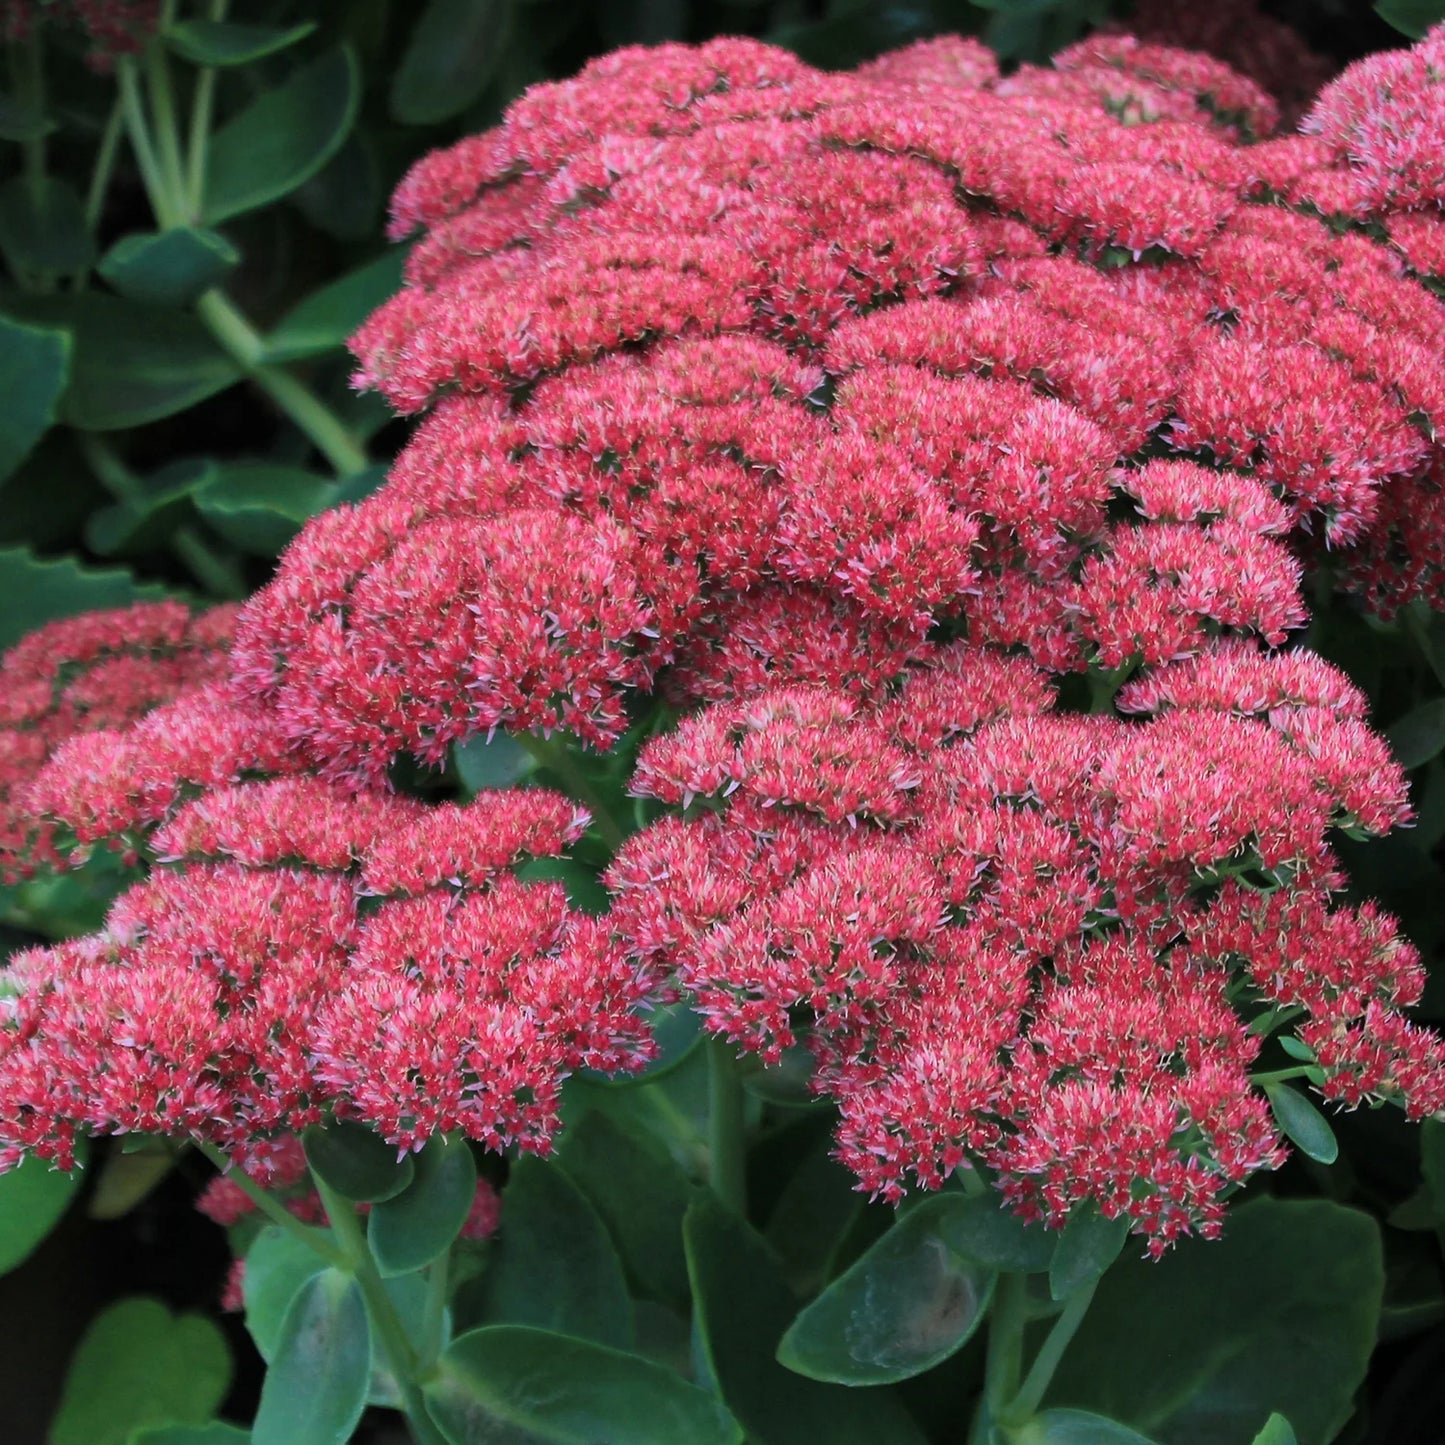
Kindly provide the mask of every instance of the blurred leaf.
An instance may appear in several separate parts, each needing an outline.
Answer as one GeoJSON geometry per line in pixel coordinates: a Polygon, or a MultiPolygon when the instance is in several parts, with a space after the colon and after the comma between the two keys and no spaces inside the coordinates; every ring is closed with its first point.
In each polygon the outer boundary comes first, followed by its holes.
{"type": "Polygon", "coordinates": [[[332,48],[291,75],[282,85],[265,90],[243,111],[218,130],[211,139],[202,217],[210,225],[281,199],[318,172],[339,149],[353,125],[359,103],[361,84],[356,58],[346,46],[332,48]]]}
{"type": "Polygon", "coordinates": [[[331,160],[294,193],[293,202],[311,225],[340,240],[371,242],[381,227],[381,215],[385,194],[376,151],[368,133],[358,124],[331,160]]]}
{"type": "Polygon", "coordinates": [[[239,380],[239,368],[219,349],[201,323],[188,314],[97,293],[75,295],[11,297],[6,306],[23,320],[70,329],[73,337],[70,383],[61,408],[64,419],[82,430],[114,430],[139,426],[189,408],[239,380]]]}
{"type": "Polygon", "coordinates": [[[160,600],[168,594],[161,587],[138,584],[130,572],[120,569],[94,570],[80,566],[73,558],[40,560],[23,548],[0,548],[0,595],[6,602],[0,613],[0,651],[7,648],[44,622],[90,610],[123,607],[142,600],[160,600]]]}
{"type": "Polygon", "coordinates": [[[166,1141],[149,1137],[142,1148],[129,1151],[111,1150],[100,1170],[95,1189],[87,1203],[86,1214],[90,1219],[111,1220],[122,1217],[148,1196],[175,1167],[175,1158],[166,1141]]]}
{"type": "Polygon", "coordinates": [[[827,1278],[837,1251],[864,1208],[863,1196],[854,1188],[856,1178],[826,1150],[816,1149],[808,1152],[789,1179],[767,1219],[765,1234],[769,1246],[779,1254],[789,1284],[802,1295],[813,1295],[827,1278]]]}
{"type": "Polygon", "coordinates": [[[461,112],[481,95],[506,48],[511,6],[509,0],[427,0],[392,79],[389,111],[395,120],[408,125],[432,125],[461,112]]]}
{"type": "Polygon", "coordinates": [[[87,268],[94,257],[94,247],[85,220],[83,204],[77,191],[66,181],[55,176],[45,177],[38,189],[24,176],[14,176],[0,187],[0,251],[16,276],[51,278],[74,276],[87,268]]]}
{"type": "Polygon", "coordinates": [[[1092,1200],[1086,1200],[1073,1210],[1058,1240],[1049,1265],[1049,1281],[1052,1298],[1057,1301],[1065,1300],[1077,1290],[1102,1276],[1119,1256],[1128,1232],[1129,1219],[1126,1214],[1113,1219],[1104,1218],[1092,1200]]]}
{"type": "Polygon", "coordinates": [[[46,1160],[27,1158],[19,1166],[0,1175],[0,1274],[7,1273],[22,1264],[44,1240],[68,1209],[83,1181],[88,1146],[83,1138],[77,1142],[76,1167],[68,1172],[57,1170],[46,1160]]]}
{"type": "Polygon", "coordinates": [[[39,111],[4,93],[0,93],[0,140],[22,143],[40,139],[57,129],[56,122],[39,111]]]}
{"type": "Polygon", "coordinates": [[[455,1340],[442,1355],[435,1375],[423,1387],[431,1414],[451,1445],[500,1445],[507,1440],[522,1445],[573,1445],[583,1441],[638,1445],[735,1445],[743,1439],[737,1424],[713,1396],[654,1362],[586,1341],[523,1326],[498,1325],[471,1331],[455,1340]]]}
{"type": "Polygon", "coordinates": [[[743,1086],[751,1094],[779,1107],[800,1108],[830,1107],[830,1101],[817,1095],[810,1086],[816,1067],[812,1053],[805,1045],[797,1044],[785,1050],[778,1064],[764,1065],[753,1056],[744,1060],[738,1065],[743,1086]]]}
{"type": "Polygon", "coordinates": [[[633,1345],[633,1315],[620,1260],[605,1227],[591,1204],[558,1166],[527,1155],[512,1168],[505,1191],[505,1215],[482,1274],[458,1297],[457,1314],[467,1325],[496,1324],[532,1325],[626,1350],[633,1345]]]}
{"type": "Polygon", "coordinates": [[[1310,1158],[1324,1164],[1333,1164],[1339,1156],[1339,1146],[1328,1120],[1312,1102],[1298,1091],[1282,1084],[1273,1084],[1265,1087],[1275,1121],[1285,1136],[1310,1158]]]}
{"type": "Polygon", "coordinates": [[[349,1439],[366,1405],[372,1374],[372,1346],[370,1329],[359,1286],[351,1274],[327,1268],[304,1283],[287,1310],[264,1383],[252,1434],[253,1445],[337,1445],[349,1439]]]}
{"type": "Polygon", "coordinates": [[[91,549],[106,556],[140,554],[163,545],[180,525],[193,515],[192,496],[218,474],[216,463],[206,458],[184,458],[171,463],[142,481],[142,489],[137,499],[114,503],[95,510],[86,522],[85,541],[91,549]]]}
{"type": "MultiPolygon", "coordinates": [[[[647,1085],[666,1077],[688,1060],[703,1041],[702,1018],[688,1002],[657,1007],[649,1016],[649,1025],[659,1053],[646,1066],[635,1072],[624,1072],[610,1075],[589,1069],[578,1070],[580,1077],[607,1089],[629,1089],[647,1085]]],[[[607,892],[597,883],[598,893],[578,888],[576,896],[569,895],[575,906],[594,912],[604,912],[608,904],[607,892]]]]}
{"type": "Polygon", "coordinates": [[[28,326],[0,316],[0,393],[5,399],[0,414],[0,480],[12,474],[55,420],[57,406],[66,386],[72,338],[64,331],[28,326]]]}
{"type": "Polygon", "coordinates": [[[1423,704],[1392,725],[1387,731],[1387,736],[1398,761],[1407,770],[1423,765],[1445,749],[1445,698],[1437,698],[1423,704]]]}
{"type": "Polygon", "coordinates": [[[309,518],[328,508],[336,498],[336,482],[299,468],[261,464],[224,465],[192,495],[197,512],[226,540],[251,553],[267,557],[277,557],[309,518]]]}
{"type": "Polygon", "coordinates": [[[687,38],[689,0],[609,0],[608,4],[598,8],[597,19],[604,42],[608,48],[637,44],[655,44],[687,38]]]}
{"type": "Polygon", "coordinates": [[[1374,7],[1375,12],[1391,26],[1413,40],[1422,39],[1428,30],[1445,18],[1445,4],[1440,0],[1378,0],[1374,7]]]}
{"type": "Polygon", "coordinates": [[[871,1385],[901,1380],[928,1370],[960,1349],[982,1321],[991,1299],[997,1275],[950,1251],[938,1229],[938,1219],[952,1201],[936,1195],[899,1217],[890,1229],[797,1316],[779,1343],[777,1358],[785,1367],[810,1378],[850,1385],[871,1385]]]}
{"type": "Polygon", "coordinates": [[[1059,1242],[1060,1235],[1038,1223],[1027,1223],[1006,1206],[1001,1196],[990,1191],[975,1195],[954,1195],[952,1207],[940,1217],[940,1229],[945,1240],[954,1251],[996,1270],[1019,1273],[1041,1272],[1049,1268],[1059,1242]]]}
{"type": "Polygon", "coordinates": [[[178,55],[198,65],[208,67],[226,67],[246,64],[276,53],[310,35],[317,27],[317,21],[308,21],[286,28],[201,19],[173,23],[165,32],[165,40],[178,55]]]}
{"type": "Polygon", "coordinates": [[[922,1438],[891,1389],[854,1390],[793,1375],[778,1363],[774,1353],[795,1312],[797,1303],[781,1280],[776,1262],[760,1237],[709,1193],[699,1193],[688,1211],[683,1229],[694,1305],[695,1354],[730,1409],[744,1425],[750,1445],[878,1445],[922,1445],[922,1438]]]}
{"type": "Polygon", "coordinates": [[[364,1125],[353,1121],[335,1120],[328,1124],[309,1126],[301,1136],[307,1163],[313,1173],[344,1198],[356,1202],[378,1202],[394,1197],[412,1182],[415,1170],[409,1155],[398,1156],[398,1150],[364,1125]]]}
{"type": "Polygon", "coordinates": [[[630,1278],[644,1295],[684,1310],[689,1298],[686,1262],[682,1245],[682,1220],[695,1188],[665,1150],[651,1137],[619,1125],[603,1113],[589,1112],[563,1132],[557,1157],[566,1172],[585,1193],[609,1229],[630,1278]]]}
{"type": "Polygon", "coordinates": [[[516,869],[517,876],[526,881],[557,881],[564,885],[569,901],[573,907],[589,913],[598,914],[605,912],[609,905],[609,897],[596,871],[573,858],[533,858],[516,869]]]}
{"type": "Polygon", "coordinates": [[[372,1207],[367,1237],[382,1276],[405,1274],[428,1265],[451,1247],[468,1217],[475,1198],[477,1178],[474,1160],[465,1141],[434,1136],[420,1152],[412,1156],[415,1174],[412,1182],[400,1193],[372,1207]]]}
{"type": "Polygon", "coordinates": [[[464,788],[473,795],[485,789],[507,789],[521,781],[536,766],[532,755],[512,735],[499,731],[488,738],[484,732],[454,745],[452,756],[454,768],[464,788]]]}
{"type": "Polygon", "coordinates": [[[241,260],[239,253],[224,237],[212,231],[178,227],[161,233],[137,233],[122,238],[107,251],[97,266],[98,273],[122,295],[134,301],[174,306],[186,305],[214,285],[241,260]]]}
{"type": "Polygon", "coordinates": [[[1297,1445],[1295,1433],[1287,1418],[1278,1413],[1273,1413],[1264,1426],[1254,1438],[1252,1445],[1297,1445]]]}
{"type": "Polygon", "coordinates": [[[280,320],[265,341],[265,359],[275,362],[291,361],[344,347],[348,339],[380,304],[400,289],[405,255],[403,248],[394,248],[306,297],[280,320]]]}
{"type": "Polygon", "coordinates": [[[133,1296],[111,1306],[91,1322],[71,1359],[60,1404],[50,1426],[49,1445],[123,1445],[136,1428],[154,1424],[200,1424],[210,1419],[227,1392],[232,1366],[223,1336],[212,1322],[197,1314],[174,1315],[158,1300],[133,1296]]]}
{"type": "Polygon", "coordinates": [[[1051,1409],[1040,1413],[1021,1426],[1005,1432],[1009,1445],[1155,1445],[1151,1439],[1120,1423],[1090,1412],[1070,1409],[1051,1409]]]}
{"type": "Polygon", "coordinates": [[[1105,1275],[1078,1334],[1065,1354],[1048,1395],[1049,1402],[1095,1410],[1156,1436],[1165,1445],[1237,1445],[1262,1428],[1273,1410],[1287,1414],[1302,1445],[1327,1445],[1349,1416],[1373,1349],[1383,1290],[1383,1267],[1378,1227],[1370,1216],[1330,1202],[1263,1199],[1232,1209],[1221,1241],[1183,1240],[1159,1262],[1128,1258],[1105,1275]]]}
{"type": "Polygon", "coordinates": [[[146,1427],[131,1433],[126,1445],[248,1445],[252,1438],[249,1431],[224,1422],[213,1421],[202,1425],[146,1427]]]}
{"type": "MultiPolygon", "coordinates": [[[[275,1225],[264,1225],[246,1251],[242,1287],[246,1327],[263,1359],[269,1361],[273,1356],[288,1309],[304,1284],[326,1267],[325,1258],[292,1231],[275,1225]]],[[[329,1231],[316,1230],[316,1239],[327,1242],[331,1239],[329,1231]]]]}

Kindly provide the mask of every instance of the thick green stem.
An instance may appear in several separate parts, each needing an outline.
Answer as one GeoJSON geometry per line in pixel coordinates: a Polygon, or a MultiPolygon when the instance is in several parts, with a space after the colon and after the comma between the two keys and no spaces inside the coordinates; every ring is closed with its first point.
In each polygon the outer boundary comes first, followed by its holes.
{"type": "Polygon", "coordinates": [[[117,62],[117,74],[121,92],[126,131],[152,209],[161,228],[168,229],[178,223],[167,181],[151,138],[136,62],[131,56],[121,56],[117,62]]]}
{"type": "MultiPolygon", "coordinates": [[[[154,125],[153,131],[160,169],[176,221],[189,220],[185,182],[185,166],[180,144],[179,131],[167,52],[163,43],[157,41],[148,47],[145,58],[147,86],[154,125]]],[[[167,0],[162,9],[160,27],[163,31],[174,20],[175,0],[167,0]]]]}
{"type": "MultiPolygon", "coordinates": [[[[187,190],[191,214],[199,216],[202,212],[216,79],[216,70],[206,66],[198,74],[194,89],[189,129],[187,160],[187,190]]],[[[213,22],[224,20],[228,0],[209,0],[206,17],[213,22]]]]}
{"type": "Polygon", "coordinates": [[[85,201],[85,219],[88,230],[94,232],[102,215],[124,126],[124,99],[118,91],[103,130],[85,201]]]}
{"type": "Polygon", "coordinates": [[[1275,1071],[1250,1075],[1251,1083],[1260,1086],[1284,1082],[1299,1078],[1304,1078],[1316,1072],[1318,1065],[1302,1064],[1275,1071]]]}
{"type": "Polygon", "coordinates": [[[341,420],[299,380],[284,369],[263,362],[265,340],[221,291],[213,289],[198,299],[197,313],[220,345],[244,371],[248,378],[261,388],[318,449],[337,473],[346,478],[365,469],[369,463],[364,449],[341,420]]]}
{"type": "Polygon", "coordinates": [[[417,1445],[445,1445],[444,1439],[429,1415],[418,1381],[418,1356],[399,1319],[373,1259],[354,1205],[334,1192],[319,1176],[313,1174],[313,1180],[347,1264],[355,1275],[383,1355],[400,1393],[403,1411],[417,1445]]]}
{"type": "Polygon", "coordinates": [[[532,756],[539,766],[546,768],[557,776],[570,796],[587,807],[592,816],[592,824],[607,846],[614,851],[624,842],[624,832],[563,739],[545,740],[533,734],[519,734],[516,739],[532,756]]]}
{"type": "Polygon", "coordinates": [[[744,1092],[731,1045],[721,1039],[710,1039],[706,1045],[708,1053],[710,1183],[719,1198],[742,1217],[746,1217],[746,1137],[744,1092]]]}
{"type": "Polygon", "coordinates": [[[1065,1351],[1076,1333],[1093,1299],[1098,1283],[1096,1278],[1070,1295],[1063,1311],[1055,1322],[1018,1391],[1000,1414],[1000,1422],[1011,1426],[1021,1424],[1036,1413],[1065,1351]]]}
{"type": "Polygon", "coordinates": [[[450,1251],[446,1251],[427,1270],[427,1292],[425,1304],[423,1334],[418,1346],[418,1373],[423,1376],[434,1367],[442,1349],[445,1330],[445,1315],[449,1276],[450,1251]]]}
{"type": "Polygon", "coordinates": [[[284,1229],[334,1266],[344,1263],[342,1252],[326,1243],[321,1234],[298,1219],[219,1149],[207,1141],[195,1140],[196,1148],[209,1160],[255,1204],[258,1210],[275,1224],[284,1229]]]}

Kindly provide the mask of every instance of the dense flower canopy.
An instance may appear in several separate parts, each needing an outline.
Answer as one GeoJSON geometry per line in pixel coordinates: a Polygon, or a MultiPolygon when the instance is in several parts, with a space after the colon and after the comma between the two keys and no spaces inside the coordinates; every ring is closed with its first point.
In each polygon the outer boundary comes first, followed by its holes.
{"type": "MultiPolygon", "coordinates": [[[[228,675],[157,691],[140,722],[36,735],[11,840],[81,855],[103,839],[158,863],[95,937],[17,959],[0,1037],[0,1162],[30,1151],[65,1159],[75,1129],[186,1132],[244,1151],[333,1111],[406,1148],[453,1129],[494,1146],[546,1147],[569,1070],[631,1067],[647,1057],[646,1003],[675,976],[715,1031],[769,1059],[804,1044],[841,1112],[839,1154],[875,1193],[936,1184],[965,1160],[992,1172],[1017,1208],[1057,1223],[1083,1198],[1130,1218],[1157,1251],[1184,1231],[1217,1232],[1227,1191],[1284,1156],[1251,1066],[1276,1029],[1288,1029],[1332,1100],[1400,1102],[1416,1118],[1444,1108],[1441,1044],[1402,1017],[1422,988],[1417,955],[1377,909],[1344,907],[1330,830],[1374,835],[1408,819],[1403,779],[1349,681],[1309,653],[1277,651],[1306,620],[1301,569],[1330,548],[1348,584],[1382,610],[1445,593],[1439,527],[1444,172],[1439,171],[1444,35],[1345,72],[1310,109],[1306,135],[1278,136],[1272,96],[1216,59],[1125,36],[1099,36],[1006,78],[973,42],[931,41],[836,75],[749,40],[621,51],[518,100],[500,127],[421,161],[396,194],[394,234],[417,231],[404,288],[356,337],[361,381],[423,420],[380,491],[311,522],[237,621],[228,675]],[[641,749],[633,791],[674,812],[625,843],[608,873],[613,912],[595,920],[514,869],[576,841],[586,821],[558,796],[530,791],[438,806],[387,791],[399,755],[442,765],[455,742],[500,728],[616,745],[652,693],[684,715],[641,749]]],[[[41,715],[67,714],[66,679],[50,678],[41,715]]]]}

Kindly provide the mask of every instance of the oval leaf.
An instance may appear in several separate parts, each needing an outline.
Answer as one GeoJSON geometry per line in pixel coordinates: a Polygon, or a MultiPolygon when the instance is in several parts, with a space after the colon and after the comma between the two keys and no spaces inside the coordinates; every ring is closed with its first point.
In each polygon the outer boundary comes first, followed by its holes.
{"type": "Polygon", "coordinates": [[[66,331],[31,327],[0,316],[0,392],[6,400],[0,411],[0,480],[10,476],[56,419],[57,408],[68,377],[71,340],[66,331]]]}
{"type": "Polygon", "coordinates": [[[1328,1120],[1312,1102],[1299,1092],[1281,1084],[1266,1086],[1266,1092],[1276,1122],[1284,1134],[1308,1157],[1324,1164],[1333,1164],[1339,1156],[1338,1143],[1328,1120]]]}
{"type": "Polygon", "coordinates": [[[398,1157],[397,1150],[363,1125],[350,1121],[334,1121],[328,1125],[310,1127],[303,1132],[303,1146],[308,1165],[328,1185],[344,1198],[357,1202],[379,1202],[393,1197],[407,1187],[414,1178],[414,1167],[409,1156],[398,1157]]]}
{"type": "Polygon", "coordinates": [[[347,46],[335,47],[292,74],[282,85],[263,91],[253,103],[217,131],[211,141],[202,215],[208,226],[260,207],[290,193],[319,171],[339,148],[354,124],[361,86],[355,57],[347,46]]]}
{"type": "Polygon", "coordinates": [[[634,1445],[736,1445],[743,1437],[737,1423],[713,1396],[658,1364],[604,1346],[524,1326],[501,1325],[471,1331],[455,1340],[439,1360],[436,1377],[424,1386],[430,1412],[451,1445],[498,1445],[507,1440],[529,1445],[572,1445],[579,1441],[614,1441],[634,1445]]]}
{"type": "Polygon", "coordinates": [[[394,249],[309,295],[283,317],[265,340],[266,359],[275,362],[291,361],[341,349],[369,315],[401,286],[404,254],[394,249]]]}
{"type": "Polygon", "coordinates": [[[277,557],[308,519],[332,505],[338,492],[335,482],[298,468],[257,464],[218,467],[213,477],[193,492],[195,508],[222,537],[249,552],[266,557],[277,557]]]}
{"type": "Polygon", "coordinates": [[[134,1429],[151,1424],[199,1424],[210,1419],[226,1394],[231,1376],[231,1362],[223,1336],[213,1323],[197,1314],[173,1315],[161,1302],[148,1298],[128,1298],[110,1307],[90,1324],[70,1364],[61,1402],[51,1426],[49,1445],[125,1445],[134,1429]]]}
{"type": "Polygon", "coordinates": [[[1120,1423],[1090,1412],[1068,1409],[1045,1410],[1021,1427],[1008,1431],[1006,1437],[1011,1445],[1155,1445],[1151,1439],[1120,1423]]]}
{"type": "Polygon", "coordinates": [[[0,187],[0,251],[14,272],[37,279],[73,276],[87,268],[95,255],[80,196],[69,183],[51,176],[43,179],[38,189],[25,178],[17,175],[0,187]]]}
{"type": "Polygon", "coordinates": [[[372,1348],[369,1324],[359,1287],[351,1274],[328,1268],[306,1282],[289,1306],[263,1387],[252,1434],[253,1445],[342,1445],[349,1440],[366,1404],[372,1373],[372,1348]]]}
{"type": "Polygon", "coordinates": [[[221,280],[241,259],[233,245],[218,233],[182,226],[160,233],[137,233],[121,238],[105,253],[97,267],[99,274],[120,294],[135,301],[173,306],[186,305],[221,280]]]}
{"type": "Polygon", "coordinates": [[[379,1270],[384,1275],[406,1274],[426,1266],[450,1248],[468,1217],[475,1198],[477,1178],[474,1160],[466,1142],[436,1137],[414,1159],[415,1176],[411,1184],[398,1195],[375,1206],[370,1215],[368,1239],[379,1270]]]}
{"type": "Polygon", "coordinates": [[[458,1319],[470,1324],[521,1324],[551,1329],[621,1349],[633,1344],[633,1316],[620,1259],[598,1214],[558,1166],[527,1155],[513,1168],[506,1186],[505,1216],[481,1277],[457,1299],[458,1319]]]}
{"type": "Polygon", "coordinates": [[[1418,707],[1390,727],[1386,733],[1400,765],[1408,770],[1421,766],[1437,756],[1445,747],[1445,699],[1437,698],[1418,707]]]}
{"type": "Polygon", "coordinates": [[[430,124],[450,118],[472,104],[482,93],[505,51],[509,0],[429,0],[414,28],[392,83],[390,106],[392,117],[406,124],[430,124]]]}
{"type": "Polygon", "coordinates": [[[0,650],[8,648],[28,632],[50,620],[90,610],[124,607],[141,600],[156,600],[166,595],[162,588],[139,585],[131,573],[119,567],[99,570],[81,567],[72,557],[41,561],[23,548],[4,548],[0,550],[0,596],[5,597],[5,606],[0,611],[0,650]]]}
{"type": "Polygon", "coordinates": [[[1001,1196],[992,1191],[972,1196],[952,1195],[950,1209],[940,1215],[939,1228],[944,1240],[954,1252],[1000,1272],[1023,1273],[1041,1272],[1049,1268],[1060,1236],[1038,1223],[1029,1223],[1007,1208],[1001,1196]]]}
{"type": "Polygon", "coordinates": [[[1254,1438],[1252,1445],[1297,1445],[1296,1435],[1287,1418],[1276,1412],[1271,1415],[1265,1425],[1254,1438]]]}
{"type": "Polygon", "coordinates": [[[1130,1226],[1127,1214],[1112,1220],[1105,1218],[1090,1199],[1074,1209],[1060,1236],[1049,1267],[1050,1292],[1054,1300],[1064,1300],[1080,1288],[1093,1282],[1105,1273],[1121,1253],[1130,1226]]]}
{"type": "MultiPolygon", "coordinates": [[[[287,1311],[305,1283],[326,1268],[326,1260],[292,1231],[278,1226],[266,1226],[259,1232],[246,1254],[242,1283],[246,1327],[263,1359],[270,1360],[273,1356],[287,1311]]],[[[317,1230],[317,1238],[329,1240],[329,1232],[317,1230]]]]}
{"type": "Polygon", "coordinates": [[[317,22],[309,21],[287,28],[201,19],[174,23],[165,31],[165,39],[175,53],[197,65],[208,67],[225,67],[247,64],[275,53],[294,44],[312,33],[317,27],[317,22]]]}
{"type": "Polygon", "coordinates": [[[67,1172],[53,1168],[47,1161],[27,1157],[18,1167],[0,1175],[0,1274],[10,1271],[24,1262],[47,1236],[69,1207],[83,1180],[83,1153],[77,1149],[77,1168],[67,1172]]]}
{"type": "Polygon", "coordinates": [[[99,1173],[96,1187],[88,1202],[86,1212],[89,1219],[112,1220],[122,1217],[150,1194],[175,1167],[176,1157],[166,1140],[142,1137],[142,1147],[132,1150],[116,1149],[107,1156],[99,1173]]]}
{"type": "Polygon", "coordinates": [[[962,1347],[981,1322],[992,1296],[995,1274],[951,1252],[940,1234],[938,1219],[950,1201],[935,1197],[902,1216],[856,1262],[798,1315],[778,1346],[777,1358],[785,1367],[814,1379],[852,1385],[880,1384],[908,1378],[933,1367],[962,1347]]]}

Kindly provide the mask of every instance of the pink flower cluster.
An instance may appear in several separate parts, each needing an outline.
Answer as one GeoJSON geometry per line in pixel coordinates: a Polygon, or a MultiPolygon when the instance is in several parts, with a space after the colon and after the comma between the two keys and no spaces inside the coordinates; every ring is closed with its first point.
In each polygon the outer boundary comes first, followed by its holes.
{"type": "Polygon", "coordinates": [[[101,934],[15,956],[0,1004],[0,1168],[28,1152],[68,1164],[75,1134],[146,1132],[196,1138],[240,1150],[331,1116],[362,1121],[399,1148],[416,1148],[435,1134],[458,1131],[489,1146],[546,1151],[555,1126],[560,1082],[581,1065],[614,1071],[640,1066],[652,1051],[642,1010],[653,983],[595,919],[571,910],[560,883],[521,881],[513,870],[529,858],[555,856],[580,834],[587,817],[561,796],[539,790],[483,794],[470,804],[432,807],[384,794],[346,795],[318,778],[300,777],[222,787],[179,805],[155,833],[152,846],[166,863],[116,901],[101,934]]]}
{"type": "Polygon", "coordinates": [[[706,708],[642,749],[635,790],[683,809],[628,840],[610,868],[614,927],[650,969],[674,968],[712,1030],[771,1061],[800,1044],[816,1059],[815,1089],[840,1105],[839,1154],[868,1190],[896,1199],[911,1181],[933,1189],[966,1159],[990,1169],[1019,1212],[1059,1225],[1081,1199],[1130,1218],[1156,1254],[1183,1232],[1218,1233],[1227,1192],[1284,1157],[1267,1104],[1250,1071],[1274,1023],[1288,1021],[1321,1061],[1328,1099],[1395,1099],[1415,1118],[1445,1108],[1445,1048],[1397,1012],[1419,998],[1424,976],[1415,952],[1374,908],[1331,907],[1342,880],[1326,843],[1333,826],[1382,832],[1406,816],[1402,774],[1360,719],[1365,701],[1343,676],[1313,657],[1225,642],[1126,687],[1122,705],[1148,722],[1058,712],[1046,675],[1022,657],[954,645],[882,703],[866,707],[835,691],[792,687],[706,708]]]}
{"type": "Polygon", "coordinates": [[[224,677],[235,609],[221,606],[195,617],[181,603],[161,602],[61,619],[32,632],[0,658],[0,877],[12,878],[40,862],[55,859],[51,838],[34,827],[35,820],[51,812],[44,800],[32,795],[35,776],[50,757],[70,739],[103,732],[114,736],[156,707],[224,677]]]}

